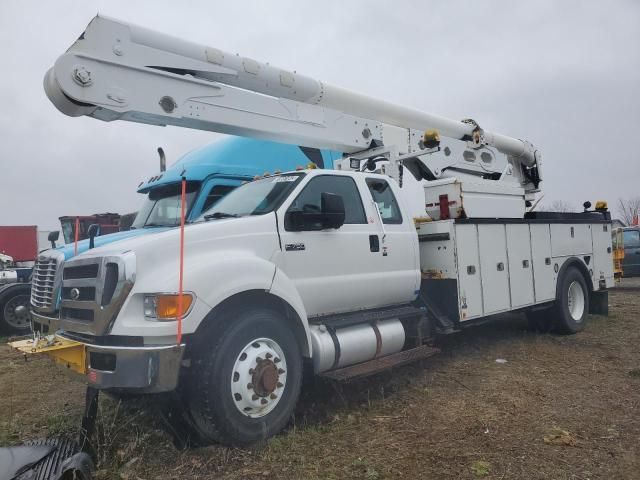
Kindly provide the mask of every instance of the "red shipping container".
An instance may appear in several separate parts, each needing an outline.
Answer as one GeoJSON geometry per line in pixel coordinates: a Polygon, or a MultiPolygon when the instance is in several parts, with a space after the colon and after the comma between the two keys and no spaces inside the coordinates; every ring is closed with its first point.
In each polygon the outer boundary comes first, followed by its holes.
{"type": "Polygon", "coordinates": [[[38,250],[37,226],[33,225],[27,226],[0,226],[0,252],[13,257],[15,262],[33,261],[37,258],[38,250]]]}

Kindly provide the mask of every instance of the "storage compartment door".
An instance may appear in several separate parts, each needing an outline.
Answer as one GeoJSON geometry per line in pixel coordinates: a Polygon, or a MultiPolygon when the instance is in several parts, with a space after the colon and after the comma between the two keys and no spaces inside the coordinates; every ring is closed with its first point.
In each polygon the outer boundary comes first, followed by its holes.
{"type": "Polygon", "coordinates": [[[457,261],[459,280],[458,284],[459,290],[460,322],[482,316],[482,295],[477,232],[476,225],[467,225],[456,225],[456,245],[457,261]]]}
{"type": "Polygon", "coordinates": [[[592,280],[595,290],[599,288],[600,277],[604,278],[607,287],[613,286],[613,262],[611,228],[611,224],[592,224],[593,251],[592,266],[593,276],[592,280]]]}
{"type": "Polygon", "coordinates": [[[535,296],[535,302],[539,303],[555,299],[555,277],[551,259],[551,251],[550,228],[549,224],[530,224],[531,242],[535,296]]]}
{"type": "Polygon", "coordinates": [[[552,257],[558,257],[576,255],[588,255],[592,253],[592,245],[591,224],[568,224],[562,223],[560,224],[550,224],[551,233],[552,257]]]}
{"type": "Polygon", "coordinates": [[[506,224],[509,271],[509,279],[511,298],[511,307],[514,309],[533,304],[534,300],[533,281],[529,225],[525,224],[506,224]]]}
{"type": "Polygon", "coordinates": [[[488,315],[499,312],[509,310],[510,304],[506,237],[504,224],[478,224],[480,259],[484,315],[488,315]]]}

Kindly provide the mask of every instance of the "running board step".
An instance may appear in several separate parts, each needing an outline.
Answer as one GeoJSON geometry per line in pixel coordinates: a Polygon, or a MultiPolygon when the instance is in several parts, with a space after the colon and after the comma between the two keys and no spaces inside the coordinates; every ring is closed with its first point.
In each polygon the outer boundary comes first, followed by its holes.
{"type": "Polygon", "coordinates": [[[345,381],[368,376],[374,374],[399,366],[432,356],[440,352],[438,348],[431,347],[427,345],[414,348],[358,364],[326,372],[320,375],[324,377],[336,381],[345,381]]]}

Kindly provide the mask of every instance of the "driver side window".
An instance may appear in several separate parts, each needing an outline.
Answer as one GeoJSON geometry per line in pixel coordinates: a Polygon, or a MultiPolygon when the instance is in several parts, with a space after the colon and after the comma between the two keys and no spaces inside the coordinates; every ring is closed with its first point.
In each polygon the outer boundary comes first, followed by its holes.
{"type": "Polygon", "coordinates": [[[322,175],[314,178],[308,183],[289,208],[289,210],[297,210],[309,213],[321,213],[321,194],[325,192],[340,195],[343,199],[345,210],[345,224],[363,224],[367,223],[363,205],[356,185],[352,178],[344,176],[330,175],[322,175]]]}

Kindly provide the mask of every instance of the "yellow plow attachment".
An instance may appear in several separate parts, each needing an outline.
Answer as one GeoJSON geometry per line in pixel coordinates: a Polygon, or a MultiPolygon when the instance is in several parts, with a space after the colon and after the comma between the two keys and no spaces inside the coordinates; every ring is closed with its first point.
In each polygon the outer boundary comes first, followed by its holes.
{"type": "Polygon", "coordinates": [[[27,355],[45,354],[70,370],[80,374],[85,374],[87,369],[86,354],[86,349],[84,344],[54,335],[33,339],[20,340],[9,343],[9,346],[27,355]]]}

